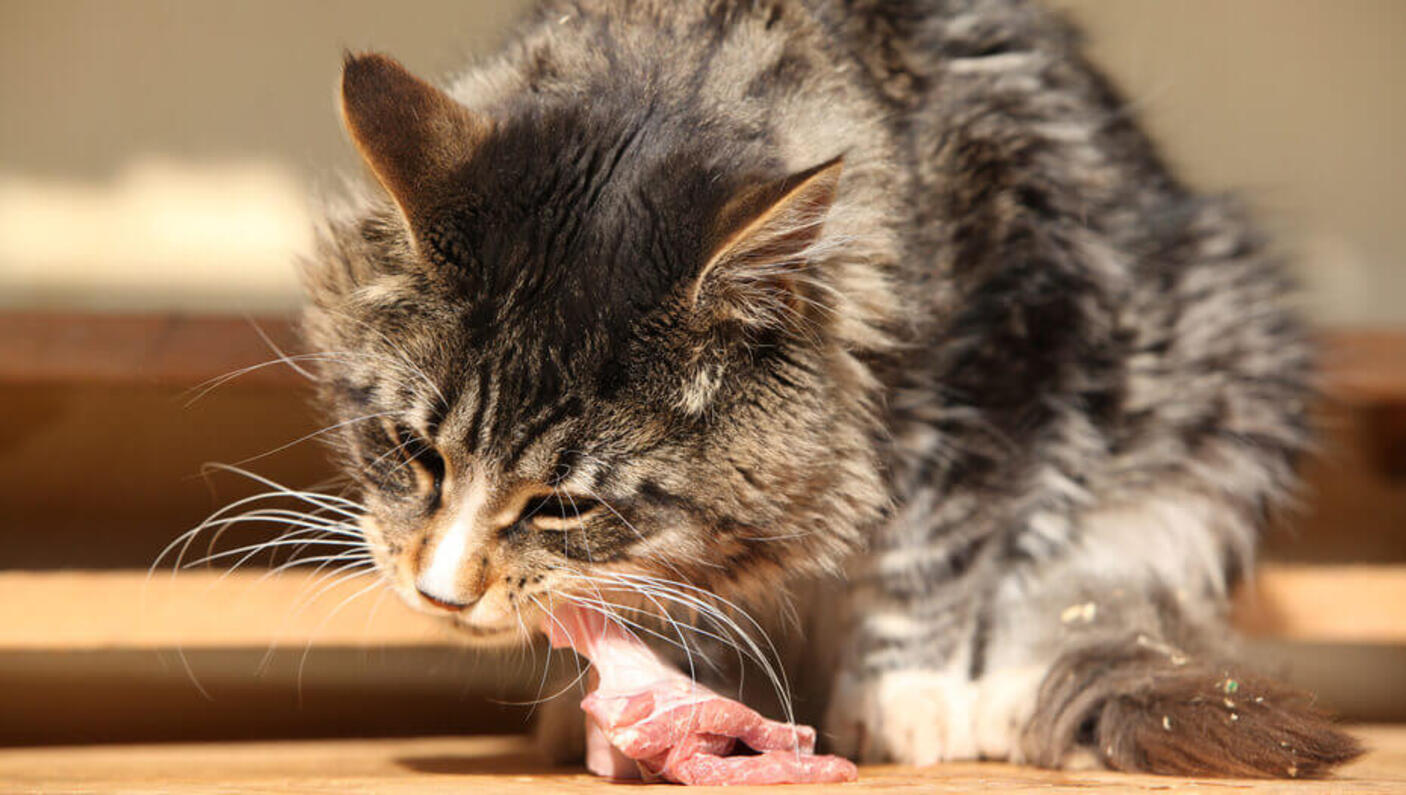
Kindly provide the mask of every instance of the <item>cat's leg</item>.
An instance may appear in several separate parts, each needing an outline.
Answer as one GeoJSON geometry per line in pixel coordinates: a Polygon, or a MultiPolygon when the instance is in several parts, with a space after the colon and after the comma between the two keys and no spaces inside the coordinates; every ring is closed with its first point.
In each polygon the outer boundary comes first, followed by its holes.
{"type": "MultiPolygon", "coordinates": [[[[865,763],[892,762],[923,764],[988,755],[976,742],[974,713],[975,691],[969,674],[979,599],[992,581],[991,551],[995,548],[995,527],[973,495],[957,494],[941,500],[935,490],[922,488],[903,504],[874,537],[868,550],[848,567],[849,591],[843,602],[845,634],[838,639],[839,652],[822,734],[833,750],[865,763]]],[[[1033,691],[1038,685],[1038,673],[1026,687],[1012,689],[1033,691]]]]}
{"type": "Polygon", "coordinates": [[[1224,621],[1226,565],[1250,539],[1249,524],[1213,500],[1188,494],[1148,496],[1129,504],[1092,510],[1071,521],[1035,514],[1027,531],[1043,542],[1023,551],[1020,537],[971,566],[991,566],[948,583],[955,621],[949,635],[914,645],[902,637],[920,635],[921,611],[908,620],[876,614],[887,635],[858,622],[860,647],[837,681],[827,724],[840,751],[868,761],[890,760],[918,764],[965,758],[1002,758],[1054,767],[1090,758],[1115,769],[1202,775],[1312,776],[1356,755],[1361,749],[1290,688],[1242,671],[1234,662],[1224,621]]]}

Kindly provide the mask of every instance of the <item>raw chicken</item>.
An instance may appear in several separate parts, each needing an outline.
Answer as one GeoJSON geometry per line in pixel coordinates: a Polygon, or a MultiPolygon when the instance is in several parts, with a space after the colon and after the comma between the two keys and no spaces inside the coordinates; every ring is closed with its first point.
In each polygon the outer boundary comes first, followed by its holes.
{"type": "Polygon", "coordinates": [[[660,779],[691,785],[721,785],[838,782],[856,780],[857,768],[841,757],[814,755],[815,733],[812,728],[768,720],[746,706],[711,692],[657,657],[646,645],[598,612],[569,604],[558,607],[547,621],[548,636],[556,647],[570,647],[592,661],[599,682],[581,703],[587,719],[587,765],[592,772],[605,777],[660,779]],[[732,756],[739,741],[754,752],[732,756]]]}

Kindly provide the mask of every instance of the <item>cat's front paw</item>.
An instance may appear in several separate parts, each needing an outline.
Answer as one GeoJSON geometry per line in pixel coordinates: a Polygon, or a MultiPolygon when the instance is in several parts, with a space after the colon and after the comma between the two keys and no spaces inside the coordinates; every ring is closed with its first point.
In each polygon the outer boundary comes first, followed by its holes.
{"type": "Polygon", "coordinates": [[[1043,671],[1036,668],[1017,668],[993,672],[974,682],[962,672],[902,669],[865,675],[845,672],[837,676],[824,726],[833,751],[861,762],[924,765],[963,759],[997,759],[1024,760],[1015,739],[1029,719],[1043,671]]]}
{"type": "Polygon", "coordinates": [[[890,763],[925,765],[960,757],[960,744],[969,743],[970,732],[954,732],[955,713],[967,714],[961,693],[956,693],[948,674],[912,669],[868,674],[842,673],[836,679],[825,723],[828,738],[834,751],[862,763],[890,763]]]}

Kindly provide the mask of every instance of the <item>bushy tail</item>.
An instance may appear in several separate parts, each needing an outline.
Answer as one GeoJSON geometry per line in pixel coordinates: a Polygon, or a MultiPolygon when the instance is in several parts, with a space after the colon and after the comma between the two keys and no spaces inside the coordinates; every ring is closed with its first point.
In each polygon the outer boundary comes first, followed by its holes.
{"type": "Polygon", "coordinates": [[[1026,757],[1037,765],[1059,767],[1078,746],[1088,746],[1105,765],[1116,770],[1170,775],[1275,778],[1317,778],[1364,752],[1360,743],[1313,706],[1310,696],[1286,685],[1237,671],[1234,666],[1195,661],[1142,637],[1133,642],[1085,647],[1065,654],[1051,670],[1040,690],[1035,716],[1021,740],[1026,757]]]}

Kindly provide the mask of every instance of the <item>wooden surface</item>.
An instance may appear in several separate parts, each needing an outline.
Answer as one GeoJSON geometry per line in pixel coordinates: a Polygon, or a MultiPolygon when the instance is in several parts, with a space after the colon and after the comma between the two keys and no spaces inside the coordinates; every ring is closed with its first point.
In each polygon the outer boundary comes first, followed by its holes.
{"type": "MultiPolygon", "coordinates": [[[[411,610],[368,575],[339,583],[322,581],[320,575],[292,569],[272,578],[259,571],[224,574],[216,571],[192,570],[173,575],[163,570],[148,578],[144,572],[0,572],[0,650],[87,650],[160,647],[207,648],[290,646],[386,647],[453,644],[456,639],[443,623],[411,610]]],[[[1265,566],[1236,603],[1236,623],[1252,635],[1292,640],[1345,643],[1406,643],[1406,566],[1363,566],[1265,566]]]]}
{"type": "MultiPolygon", "coordinates": [[[[617,792],[623,786],[596,779],[577,768],[550,768],[539,762],[524,737],[495,737],[82,747],[0,750],[0,791],[47,793],[85,791],[382,793],[472,793],[617,792]]],[[[784,792],[1040,791],[1045,792],[1189,790],[1202,791],[1250,790],[1284,792],[1398,792],[1406,788],[1406,727],[1375,727],[1362,731],[1375,750],[1332,780],[1315,782],[1182,779],[1089,771],[1052,772],[995,763],[955,763],[920,769],[887,766],[864,768],[857,784],[830,787],[728,788],[731,793],[784,792]]]]}

